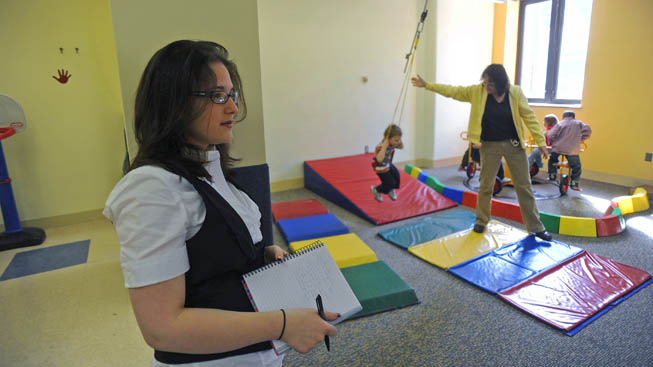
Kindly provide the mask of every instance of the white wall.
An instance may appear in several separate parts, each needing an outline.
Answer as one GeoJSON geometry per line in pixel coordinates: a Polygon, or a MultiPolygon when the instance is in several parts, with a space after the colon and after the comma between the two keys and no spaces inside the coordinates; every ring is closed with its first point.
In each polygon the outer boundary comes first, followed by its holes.
{"type": "MultiPolygon", "coordinates": [[[[424,47],[428,50],[435,49],[424,53],[419,71],[427,80],[445,84],[460,85],[471,85],[479,82],[481,74],[485,67],[491,63],[493,35],[493,2],[485,0],[438,0],[430,2],[432,23],[427,25],[430,32],[425,40],[430,43],[424,47]]],[[[425,94],[417,97],[418,101],[426,105],[422,117],[426,120],[417,122],[419,126],[425,126],[423,137],[425,146],[423,152],[427,155],[430,151],[433,156],[424,156],[419,158],[438,160],[461,156],[467,146],[467,142],[461,140],[459,136],[461,132],[466,130],[469,116],[470,105],[424,91],[419,92],[425,94]],[[434,125],[431,131],[429,125],[434,125]],[[428,147],[429,141],[432,147],[428,147]]]]}
{"type": "MultiPolygon", "coordinates": [[[[270,168],[272,181],[303,177],[302,161],[363,153],[365,144],[372,149],[381,140],[383,130],[391,120],[403,80],[404,55],[408,53],[424,0],[401,1],[393,0],[304,0],[259,0],[258,4],[263,104],[265,123],[266,155],[270,168]],[[369,79],[367,83],[362,82],[363,75],[369,79]]],[[[406,149],[397,153],[394,160],[401,161],[415,158],[416,145],[414,88],[410,87],[402,124],[406,149]]]]}

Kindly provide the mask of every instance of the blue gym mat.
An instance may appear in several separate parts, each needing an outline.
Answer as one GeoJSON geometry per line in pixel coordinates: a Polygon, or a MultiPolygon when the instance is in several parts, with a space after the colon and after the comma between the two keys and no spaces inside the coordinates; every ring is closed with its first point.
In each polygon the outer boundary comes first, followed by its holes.
{"type": "Polygon", "coordinates": [[[463,230],[470,228],[474,223],[475,219],[475,215],[468,211],[460,209],[449,209],[438,214],[401,226],[382,231],[378,233],[382,238],[396,245],[406,249],[413,246],[463,230]]]}
{"type": "Polygon", "coordinates": [[[76,242],[27,251],[16,253],[0,278],[0,281],[41,273],[62,268],[86,263],[90,244],[90,239],[76,242]]]}
{"type": "Polygon", "coordinates": [[[281,220],[276,223],[280,231],[287,243],[293,242],[337,235],[349,233],[349,229],[333,214],[325,214],[321,215],[281,220]]]}
{"type": "Polygon", "coordinates": [[[568,245],[554,240],[550,241],[541,240],[534,235],[530,235],[519,241],[450,268],[450,272],[471,283],[491,293],[496,293],[513,286],[550,267],[558,264],[584,251],[583,249],[568,245]]]}

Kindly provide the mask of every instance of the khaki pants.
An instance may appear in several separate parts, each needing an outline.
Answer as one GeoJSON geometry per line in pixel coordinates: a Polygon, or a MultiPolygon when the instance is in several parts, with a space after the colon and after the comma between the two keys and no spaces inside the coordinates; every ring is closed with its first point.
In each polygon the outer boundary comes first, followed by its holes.
{"type": "Polygon", "coordinates": [[[496,176],[502,156],[506,160],[517,196],[523,219],[528,231],[536,233],[546,229],[540,220],[531,185],[530,176],[525,150],[519,145],[513,146],[510,140],[504,141],[483,141],[480,149],[482,168],[480,174],[480,185],[478,193],[475,224],[486,226],[490,218],[492,193],[496,176]]]}

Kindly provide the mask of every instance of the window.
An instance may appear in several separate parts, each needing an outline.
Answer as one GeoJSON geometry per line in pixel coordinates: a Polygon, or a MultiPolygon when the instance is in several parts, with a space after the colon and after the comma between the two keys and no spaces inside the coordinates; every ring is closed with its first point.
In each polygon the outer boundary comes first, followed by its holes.
{"type": "Polygon", "coordinates": [[[559,104],[580,104],[583,90],[592,5],[592,0],[522,0],[520,4],[519,43],[516,83],[521,86],[529,102],[559,104]]]}

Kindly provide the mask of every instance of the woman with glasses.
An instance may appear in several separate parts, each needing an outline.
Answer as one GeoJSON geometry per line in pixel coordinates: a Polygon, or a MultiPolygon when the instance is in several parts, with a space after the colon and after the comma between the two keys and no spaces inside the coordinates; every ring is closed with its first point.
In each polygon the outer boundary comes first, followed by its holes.
{"type": "MultiPolygon", "coordinates": [[[[163,366],[180,364],[196,366],[280,366],[284,357],[275,355],[270,340],[281,339],[300,352],[308,352],[324,339],[324,335],[336,335],[335,327],[322,320],[314,309],[292,309],[273,312],[255,312],[241,283],[241,275],[287,255],[279,246],[262,246],[261,215],[257,206],[247,194],[236,187],[229,179],[229,168],[237,160],[229,155],[229,145],[233,138],[233,124],[245,118],[246,109],[240,76],[226,49],[214,42],[181,40],[171,43],[155,53],[146,67],[138,87],[135,104],[135,133],[139,149],[130,170],[115,187],[107,200],[104,214],[112,221],[121,243],[121,263],[133,310],[145,340],[155,351],[152,366],[163,366]]],[[[326,312],[326,320],[335,320],[338,314],[326,312]]]]}
{"type": "Polygon", "coordinates": [[[427,82],[419,76],[412,78],[412,85],[464,102],[472,103],[468,125],[468,138],[471,143],[481,143],[480,155],[483,166],[481,171],[476,210],[476,218],[473,230],[478,233],[483,233],[490,219],[492,194],[495,179],[502,157],[506,159],[511,175],[524,222],[528,231],[547,241],[553,238],[545,228],[539,217],[531,185],[524,142],[524,123],[534,138],[542,155],[546,158],[548,154],[543,132],[536,117],[520,87],[510,84],[508,76],[502,64],[491,64],[482,72],[481,83],[469,86],[454,86],[427,82]]]}

